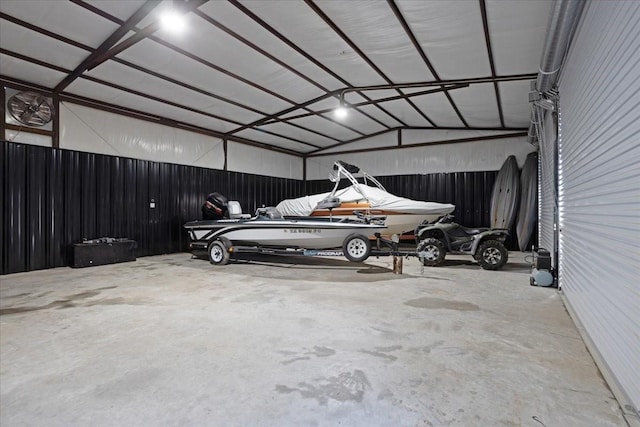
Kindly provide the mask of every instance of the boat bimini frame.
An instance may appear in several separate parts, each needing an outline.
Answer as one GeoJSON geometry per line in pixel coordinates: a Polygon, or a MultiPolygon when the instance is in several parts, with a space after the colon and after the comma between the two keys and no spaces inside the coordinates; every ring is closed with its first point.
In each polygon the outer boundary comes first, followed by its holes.
{"type": "Polygon", "coordinates": [[[329,180],[335,183],[333,190],[331,192],[329,197],[334,197],[337,191],[341,181],[341,177],[347,178],[352,184],[354,189],[362,195],[363,199],[367,200],[368,198],[360,187],[360,184],[353,175],[358,173],[362,174],[365,186],[367,185],[367,181],[371,181],[377,187],[383,191],[387,191],[385,188],[377,179],[358,167],[354,165],[341,161],[336,161],[333,166],[333,170],[329,176],[329,180]]]}

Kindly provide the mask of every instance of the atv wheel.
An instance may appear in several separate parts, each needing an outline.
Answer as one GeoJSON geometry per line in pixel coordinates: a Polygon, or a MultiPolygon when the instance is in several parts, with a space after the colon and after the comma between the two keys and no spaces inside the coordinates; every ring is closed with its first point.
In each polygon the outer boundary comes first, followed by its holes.
{"type": "Polygon", "coordinates": [[[356,262],[362,262],[366,260],[369,256],[371,251],[371,243],[368,238],[362,235],[356,234],[352,234],[345,239],[343,245],[343,251],[344,255],[349,261],[356,262]]]}
{"type": "Polygon", "coordinates": [[[475,256],[482,268],[486,270],[497,270],[503,267],[508,260],[508,252],[504,245],[500,242],[495,240],[489,240],[482,243],[479,247],[475,256]]]}
{"type": "Polygon", "coordinates": [[[210,244],[208,249],[209,257],[211,264],[218,265],[225,265],[229,263],[230,255],[228,249],[224,242],[219,240],[215,240],[210,244]]]}
{"type": "Polygon", "coordinates": [[[436,266],[441,264],[444,260],[446,253],[444,245],[441,241],[435,238],[428,238],[419,243],[417,249],[417,253],[424,252],[424,257],[419,257],[422,261],[424,266],[436,266]]]}

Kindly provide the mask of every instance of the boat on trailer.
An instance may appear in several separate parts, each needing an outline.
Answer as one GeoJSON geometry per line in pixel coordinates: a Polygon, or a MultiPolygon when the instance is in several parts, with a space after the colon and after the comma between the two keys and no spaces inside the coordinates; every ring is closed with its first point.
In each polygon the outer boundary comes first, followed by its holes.
{"type": "Polygon", "coordinates": [[[338,160],[333,166],[333,170],[329,177],[330,181],[335,183],[331,192],[301,197],[282,201],[276,207],[286,218],[293,217],[318,217],[355,218],[359,211],[370,215],[386,217],[385,223],[388,228],[384,231],[385,235],[401,234],[414,231],[420,224],[434,221],[443,216],[451,213],[456,207],[451,204],[414,200],[390,194],[379,181],[358,167],[338,160]],[[346,188],[338,189],[343,178],[347,180],[352,184],[346,188]],[[328,206],[322,201],[333,200],[338,203],[335,207],[328,206]],[[357,181],[355,174],[361,174],[363,183],[357,181]]]}
{"type": "MultiPolygon", "coordinates": [[[[228,201],[229,219],[191,221],[184,225],[190,236],[190,249],[195,250],[207,250],[212,264],[227,264],[231,253],[237,252],[290,253],[331,249],[341,249],[346,258],[354,262],[361,262],[367,259],[371,252],[371,243],[367,237],[385,232],[384,218],[367,216],[361,213],[356,218],[336,217],[307,217],[285,218],[275,207],[259,208],[253,217],[242,213],[238,202],[228,201]]],[[[337,204],[330,202],[325,205],[329,208],[337,204]]]]}

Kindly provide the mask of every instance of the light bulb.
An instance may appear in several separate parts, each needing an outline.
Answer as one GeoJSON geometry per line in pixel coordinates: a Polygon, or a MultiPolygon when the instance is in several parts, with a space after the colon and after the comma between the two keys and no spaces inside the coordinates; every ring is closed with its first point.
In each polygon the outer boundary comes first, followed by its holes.
{"type": "Polygon", "coordinates": [[[343,106],[339,106],[335,111],[335,116],[340,119],[344,118],[346,117],[348,113],[347,109],[343,106]]]}
{"type": "Polygon", "coordinates": [[[161,15],[160,20],[162,27],[167,30],[174,33],[180,33],[184,31],[185,27],[185,20],[183,15],[178,13],[174,10],[168,10],[161,15]]]}

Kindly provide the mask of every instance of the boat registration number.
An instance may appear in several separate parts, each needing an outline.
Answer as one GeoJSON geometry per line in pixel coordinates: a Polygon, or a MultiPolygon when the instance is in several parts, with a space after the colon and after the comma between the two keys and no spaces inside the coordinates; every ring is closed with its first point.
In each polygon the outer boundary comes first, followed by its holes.
{"type": "Polygon", "coordinates": [[[308,229],[304,228],[306,229],[284,229],[285,234],[286,233],[298,233],[303,234],[301,233],[308,234],[319,234],[321,233],[321,229],[308,229]]]}

